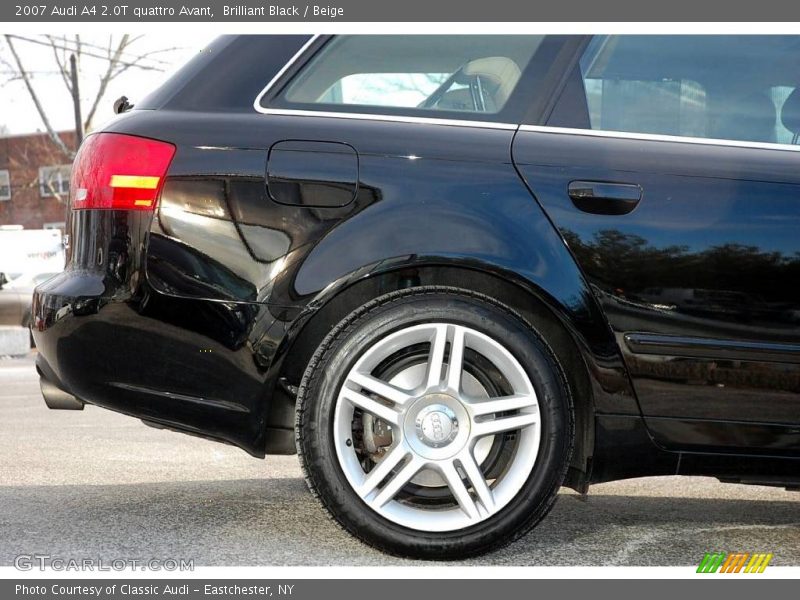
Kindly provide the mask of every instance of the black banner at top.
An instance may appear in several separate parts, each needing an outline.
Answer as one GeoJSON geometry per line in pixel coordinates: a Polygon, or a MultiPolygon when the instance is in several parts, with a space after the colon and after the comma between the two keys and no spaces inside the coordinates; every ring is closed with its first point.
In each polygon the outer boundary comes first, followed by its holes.
{"type": "Polygon", "coordinates": [[[677,0],[644,2],[640,0],[574,0],[544,1],[494,0],[490,2],[471,0],[438,1],[420,0],[387,1],[371,0],[333,0],[316,4],[299,1],[262,2],[250,0],[189,0],[185,2],[121,0],[103,0],[96,2],[89,0],[18,0],[0,3],[0,18],[6,22],[270,22],[558,22],[800,22],[800,4],[779,0],[762,0],[758,2],[707,0],[677,0]]]}

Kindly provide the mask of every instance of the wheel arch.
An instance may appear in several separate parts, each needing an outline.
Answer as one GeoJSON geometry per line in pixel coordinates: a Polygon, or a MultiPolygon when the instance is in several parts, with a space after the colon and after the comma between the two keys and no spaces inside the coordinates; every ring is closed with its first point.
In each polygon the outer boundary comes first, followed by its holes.
{"type": "Polygon", "coordinates": [[[283,361],[277,374],[285,387],[297,386],[312,356],[327,333],[338,323],[354,310],[377,297],[402,289],[426,286],[445,286],[483,294],[519,314],[528,325],[540,333],[555,355],[566,379],[575,409],[575,448],[566,484],[580,490],[584,489],[589,478],[594,446],[595,386],[591,380],[593,358],[568,312],[542,288],[530,282],[521,280],[512,273],[502,273],[474,265],[428,262],[411,262],[407,264],[395,264],[384,270],[374,270],[367,276],[348,278],[336,285],[330,286],[312,302],[316,308],[293,326],[282,354],[291,358],[283,361]]]}

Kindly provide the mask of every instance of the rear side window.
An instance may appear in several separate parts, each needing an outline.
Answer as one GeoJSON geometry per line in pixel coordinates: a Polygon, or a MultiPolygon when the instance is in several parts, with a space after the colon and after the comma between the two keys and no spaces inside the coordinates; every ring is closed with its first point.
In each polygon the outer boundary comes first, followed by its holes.
{"type": "Polygon", "coordinates": [[[522,78],[523,73],[542,42],[544,36],[377,36],[338,36],[328,43],[297,75],[283,91],[280,99],[282,103],[303,108],[330,110],[353,108],[385,107],[415,111],[496,114],[503,110],[522,78]]]}
{"type": "Polygon", "coordinates": [[[573,77],[572,85],[567,85],[551,119],[550,125],[635,133],[668,135],[762,143],[795,143],[800,127],[800,92],[794,93],[800,83],[800,36],[596,36],[588,46],[573,77]]]}

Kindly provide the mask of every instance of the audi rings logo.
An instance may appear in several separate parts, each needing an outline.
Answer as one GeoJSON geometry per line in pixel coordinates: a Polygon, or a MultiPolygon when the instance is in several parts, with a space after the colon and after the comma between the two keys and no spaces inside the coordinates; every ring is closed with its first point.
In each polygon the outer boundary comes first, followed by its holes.
{"type": "Polygon", "coordinates": [[[458,431],[458,423],[455,415],[452,410],[442,404],[432,404],[423,408],[417,415],[416,422],[417,436],[427,446],[436,448],[449,444],[455,437],[458,431]]]}
{"type": "Polygon", "coordinates": [[[435,412],[430,415],[431,433],[431,437],[436,441],[441,441],[445,436],[444,431],[442,426],[441,413],[435,412]]]}

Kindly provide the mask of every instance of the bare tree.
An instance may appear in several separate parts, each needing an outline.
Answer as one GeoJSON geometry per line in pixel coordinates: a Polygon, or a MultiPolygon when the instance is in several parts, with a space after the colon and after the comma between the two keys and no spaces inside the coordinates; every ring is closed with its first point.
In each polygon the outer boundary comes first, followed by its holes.
{"type": "Polygon", "coordinates": [[[70,56],[75,54],[78,73],[79,87],[83,90],[89,89],[89,82],[80,67],[82,61],[99,61],[103,63],[91,98],[85,111],[81,108],[81,113],[86,115],[83,125],[85,131],[91,130],[94,118],[111,82],[130,69],[162,71],[170,64],[157,56],[178,49],[171,47],[138,54],[133,47],[143,36],[131,36],[127,34],[119,36],[110,35],[102,44],[89,43],[77,35],[71,37],[47,35],[36,37],[26,37],[5,33],[4,37],[10,57],[2,56],[0,60],[8,76],[5,82],[22,81],[42,121],[45,130],[52,141],[60,151],[71,159],[75,153],[75,149],[69,147],[54,128],[42,103],[40,96],[33,83],[35,72],[27,69],[18,47],[24,43],[36,44],[50,48],[54,64],[54,70],[43,73],[59,75],[67,93],[74,98],[70,66],[70,56]]]}

